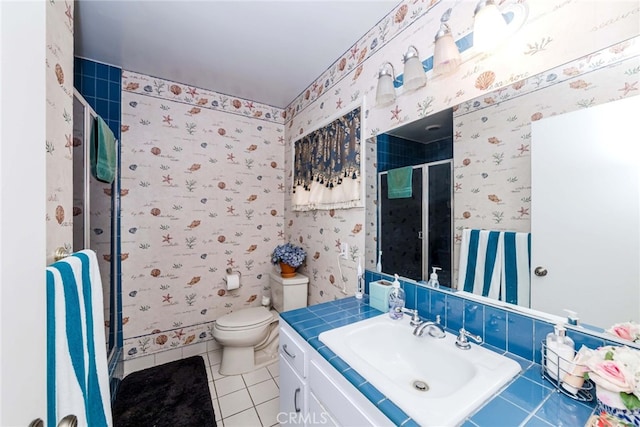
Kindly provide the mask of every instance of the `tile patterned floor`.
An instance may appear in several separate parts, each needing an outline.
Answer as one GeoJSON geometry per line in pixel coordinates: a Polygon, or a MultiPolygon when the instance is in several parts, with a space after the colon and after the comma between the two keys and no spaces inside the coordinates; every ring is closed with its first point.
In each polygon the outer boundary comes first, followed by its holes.
{"type": "Polygon", "coordinates": [[[224,376],[219,373],[219,367],[221,359],[221,350],[215,350],[202,355],[207,363],[207,371],[210,391],[216,417],[217,427],[269,427],[279,425],[276,418],[279,410],[279,367],[277,361],[274,363],[246,374],[230,376],[224,376]]]}

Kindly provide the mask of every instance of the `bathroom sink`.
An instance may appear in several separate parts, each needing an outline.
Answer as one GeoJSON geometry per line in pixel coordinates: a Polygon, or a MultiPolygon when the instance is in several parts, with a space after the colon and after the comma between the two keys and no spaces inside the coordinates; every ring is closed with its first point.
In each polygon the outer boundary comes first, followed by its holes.
{"type": "Polygon", "coordinates": [[[408,315],[400,320],[392,320],[385,314],[319,334],[319,340],[328,347],[406,413],[422,426],[452,426],[458,424],[519,373],[520,365],[512,359],[475,344],[468,350],[461,350],[455,346],[456,336],[449,333],[441,339],[430,336],[427,329],[421,337],[413,336],[414,327],[410,326],[408,315]]]}

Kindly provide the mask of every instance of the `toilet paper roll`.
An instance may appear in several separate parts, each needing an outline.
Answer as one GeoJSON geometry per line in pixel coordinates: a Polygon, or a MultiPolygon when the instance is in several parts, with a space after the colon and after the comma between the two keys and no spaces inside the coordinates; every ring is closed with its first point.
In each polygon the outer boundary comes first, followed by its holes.
{"type": "Polygon", "coordinates": [[[229,290],[234,290],[239,288],[240,286],[240,280],[239,275],[234,273],[235,274],[230,274],[226,275],[226,280],[225,278],[226,284],[226,289],[229,290]]]}

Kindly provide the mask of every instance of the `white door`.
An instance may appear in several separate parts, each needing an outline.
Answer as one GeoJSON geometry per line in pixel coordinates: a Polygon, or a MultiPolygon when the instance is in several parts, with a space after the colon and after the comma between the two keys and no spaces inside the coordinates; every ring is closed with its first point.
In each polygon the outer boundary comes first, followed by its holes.
{"type": "Polygon", "coordinates": [[[45,77],[46,67],[45,2],[12,2],[0,1],[0,48],[2,64],[0,70],[0,186],[0,426],[28,426],[36,417],[46,421],[46,345],[45,322],[46,306],[45,279],[46,255],[45,202],[46,198],[45,179],[46,164],[45,159],[45,77]]]}
{"type": "Polygon", "coordinates": [[[584,323],[607,328],[615,323],[632,320],[640,321],[640,174],[640,145],[637,140],[640,133],[640,95],[541,120],[532,124],[532,201],[531,220],[532,242],[531,308],[557,315],[564,315],[563,309],[573,309],[584,323]]]}

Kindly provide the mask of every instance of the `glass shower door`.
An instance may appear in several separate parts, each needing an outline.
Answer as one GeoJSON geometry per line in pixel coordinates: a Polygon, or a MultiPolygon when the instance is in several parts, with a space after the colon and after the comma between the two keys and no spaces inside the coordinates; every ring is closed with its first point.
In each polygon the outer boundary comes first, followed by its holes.
{"type": "Polygon", "coordinates": [[[387,173],[381,173],[379,189],[380,217],[382,218],[379,236],[380,242],[379,247],[382,252],[382,264],[384,273],[396,274],[400,276],[417,280],[423,279],[423,196],[423,175],[422,166],[413,168],[412,183],[412,198],[388,199],[387,173]]]}

